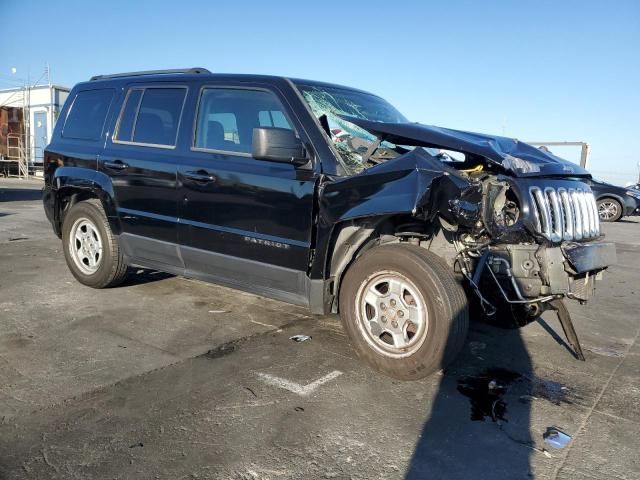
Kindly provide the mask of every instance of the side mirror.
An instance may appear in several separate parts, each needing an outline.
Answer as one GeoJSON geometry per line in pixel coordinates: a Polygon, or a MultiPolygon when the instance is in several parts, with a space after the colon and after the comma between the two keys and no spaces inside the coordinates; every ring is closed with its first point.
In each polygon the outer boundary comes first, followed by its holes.
{"type": "Polygon", "coordinates": [[[252,156],[256,159],[300,165],[307,163],[308,159],[303,145],[300,139],[298,139],[293,131],[288,129],[272,127],[260,127],[253,129],[252,142],[252,156]]]}

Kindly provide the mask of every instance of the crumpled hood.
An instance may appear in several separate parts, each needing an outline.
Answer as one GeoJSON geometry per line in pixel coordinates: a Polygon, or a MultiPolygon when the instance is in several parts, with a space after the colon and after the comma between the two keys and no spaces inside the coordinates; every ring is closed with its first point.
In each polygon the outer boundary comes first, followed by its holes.
{"type": "Polygon", "coordinates": [[[505,137],[487,135],[413,123],[387,123],[371,121],[349,116],[340,116],[344,119],[370,132],[386,141],[400,145],[406,145],[450,150],[483,157],[489,161],[501,166],[517,177],[556,176],[571,176],[590,177],[590,173],[580,166],[556,156],[550,153],[518,140],[505,137]]]}

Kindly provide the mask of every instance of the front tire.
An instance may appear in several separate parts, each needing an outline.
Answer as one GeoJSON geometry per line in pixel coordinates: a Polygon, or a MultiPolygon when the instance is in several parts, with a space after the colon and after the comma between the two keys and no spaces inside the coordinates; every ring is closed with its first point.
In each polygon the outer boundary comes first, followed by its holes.
{"type": "Polygon", "coordinates": [[[125,279],[127,272],[127,267],[117,241],[111,231],[101,203],[96,199],[79,202],[73,205],[65,217],[62,230],[62,238],[65,257],[66,262],[71,272],[80,283],[95,288],[104,288],[116,286],[125,279]]]}
{"type": "Polygon", "coordinates": [[[450,267],[438,256],[418,246],[403,244],[395,244],[373,248],[358,258],[346,273],[340,291],[339,305],[342,322],[357,351],[358,355],[375,369],[391,377],[406,380],[417,380],[445,367],[456,357],[463,345],[468,331],[468,304],[464,291],[454,277],[450,267]]]}
{"type": "Polygon", "coordinates": [[[617,200],[610,198],[601,198],[597,203],[599,217],[601,222],[615,222],[619,220],[622,216],[623,211],[622,206],[617,200]]]}

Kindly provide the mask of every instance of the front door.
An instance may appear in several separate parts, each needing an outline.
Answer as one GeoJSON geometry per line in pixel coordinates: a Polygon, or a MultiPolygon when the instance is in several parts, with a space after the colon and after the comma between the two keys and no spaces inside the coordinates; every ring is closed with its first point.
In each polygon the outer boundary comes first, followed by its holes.
{"type": "Polygon", "coordinates": [[[181,251],[188,273],[303,305],[306,301],[306,273],[309,262],[315,178],[314,171],[287,164],[257,160],[251,157],[253,127],[270,126],[293,129],[300,136],[302,131],[276,92],[265,88],[235,88],[210,85],[201,89],[195,119],[193,139],[188,158],[178,169],[178,181],[181,189],[179,206],[181,251]]]}

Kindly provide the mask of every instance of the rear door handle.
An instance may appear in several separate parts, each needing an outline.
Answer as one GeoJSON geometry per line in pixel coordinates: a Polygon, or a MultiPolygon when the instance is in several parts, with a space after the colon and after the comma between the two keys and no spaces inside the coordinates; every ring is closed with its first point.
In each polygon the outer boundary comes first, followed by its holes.
{"type": "Polygon", "coordinates": [[[129,165],[119,160],[115,160],[117,161],[105,161],[104,160],[103,165],[107,168],[118,170],[123,170],[129,167],[129,165]]]}
{"type": "Polygon", "coordinates": [[[197,171],[189,171],[183,172],[183,176],[191,180],[203,183],[212,183],[216,181],[216,177],[209,173],[204,170],[199,170],[197,171]]]}

